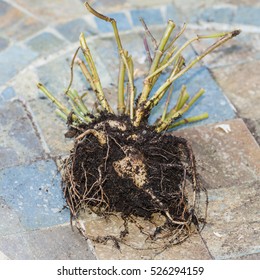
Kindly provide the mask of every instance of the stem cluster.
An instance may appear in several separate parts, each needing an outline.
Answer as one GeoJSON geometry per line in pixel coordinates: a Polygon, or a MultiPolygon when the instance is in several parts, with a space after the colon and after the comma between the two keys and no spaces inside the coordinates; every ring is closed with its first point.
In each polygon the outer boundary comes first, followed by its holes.
{"type": "MultiPolygon", "coordinates": [[[[176,105],[169,109],[171,97],[174,92],[174,82],[183,75],[206,56],[232,38],[240,33],[240,29],[235,31],[204,36],[196,36],[189,40],[179,47],[176,46],[176,42],[184,32],[186,28],[186,23],[175,36],[171,36],[175,28],[174,22],[170,19],[158,44],[143,20],[141,20],[145,28],[145,35],[150,38],[155,49],[152,55],[150,52],[146,36],[144,42],[150,68],[147,75],[144,80],[142,92],[136,97],[136,89],[134,83],[134,67],[132,58],[123,47],[118,31],[117,24],[114,19],[101,14],[96,11],[86,1],[85,6],[91,13],[102,20],[109,22],[112,26],[119,53],[120,61],[118,80],[118,90],[117,94],[118,98],[117,110],[119,115],[129,115],[131,121],[134,126],[139,126],[142,121],[161,100],[168,92],[168,96],[161,116],[154,125],[157,133],[186,123],[198,121],[208,117],[207,113],[185,119],[179,120],[202,95],[205,91],[201,88],[191,99],[188,93],[185,86],[182,87],[176,105]],[[183,55],[186,48],[196,41],[215,38],[217,40],[199,55],[186,64],[183,55]],[[153,95],[154,96],[150,97],[152,91],[156,83],[163,71],[167,71],[168,76],[153,95]]],[[[69,100],[72,109],[67,108],[59,101],[39,82],[38,87],[57,107],[56,113],[65,120],[70,116],[74,124],[87,123],[91,122],[90,112],[83,100],[84,96],[80,96],[76,90],[71,90],[73,78],[73,67],[75,62],[79,66],[86,80],[95,94],[98,102],[104,111],[114,114],[113,110],[105,96],[97,70],[85,37],[82,32],[79,39],[80,45],[73,58],[71,65],[71,80],[65,93],[69,100]],[[78,59],[77,55],[80,49],[83,53],[85,61],[78,59]]]]}

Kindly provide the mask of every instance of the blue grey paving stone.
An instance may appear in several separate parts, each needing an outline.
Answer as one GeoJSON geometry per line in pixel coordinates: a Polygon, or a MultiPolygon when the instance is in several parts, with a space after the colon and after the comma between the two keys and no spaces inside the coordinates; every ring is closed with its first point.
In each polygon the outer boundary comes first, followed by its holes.
{"type": "Polygon", "coordinates": [[[59,24],[56,28],[66,39],[72,42],[76,42],[79,40],[79,36],[81,32],[84,32],[85,36],[87,37],[94,34],[94,32],[93,28],[89,26],[87,22],[84,20],[79,18],[65,23],[59,24]]]}
{"type": "Polygon", "coordinates": [[[17,96],[16,95],[14,88],[13,90],[13,87],[7,87],[7,88],[3,90],[0,94],[0,103],[3,102],[8,101],[17,96]]]}
{"type": "Polygon", "coordinates": [[[62,40],[51,33],[47,32],[44,32],[36,36],[31,39],[26,43],[32,50],[37,52],[42,55],[49,54],[58,50],[65,46],[65,41],[62,40]]]}
{"type": "Polygon", "coordinates": [[[156,25],[164,23],[163,17],[159,8],[149,8],[145,9],[131,10],[131,15],[134,26],[142,26],[141,22],[140,21],[140,17],[142,17],[145,21],[147,25],[156,25]]]}
{"type": "MultiPolygon", "coordinates": [[[[119,60],[117,48],[114,38],[97,38],[95,39],[89,43],[89,47],[91,51],[91,52],[95,51],[95,57],[93,53],[93,57],[95,59],[97,55],[98,56],[102,62],[105,68],[105,73],[108,72],[111,77],[110,83],[115,82],[117,81],[118,73],[119,60]]],[[[103,71],[99,71],[99,75],[101,76],[103,75],[103,71]]],[[[124,48],[127,48],[126,47],[124,43],[124,48]]]]}
{"type": "MultiPolygon", "coordinates": [[[[105,15],[107,16],[115,19],[117,23],[117,25],[119,32],[122,31],[130,30],[131,28],[131,26],[125,14],[120,12],[121,13],[110,13],[105,15]]],[[[110,23],[97,18],[95,18],[95,19],[99,32],[113,32],[113,29],[111,24],[110,23]]]]}
{"type": "Polygon", "coordinates": [[[4,15],[10,10],[11,6],[5,2],[4,1],[0,1],[0,16],[3,16],[4,15]]]}
{"type": "Polygon", "coordinates": [[[73,260],[81,259],[85,260],[96,259],[92,252],[88,246],[88,242],[76,231],[73,232],[69,225],[63,225],[61,226],[53,227],[46,229],[32,231],[21,234],[11,235],[0,237],[0,249],[8,258],[22,260],[26,259],[49,260],[66,260],[75,259],[73,260]]]}
{"type": "Polygon", "coordinates": [[[62,196],[61,185],[61,179],[57,171],[55,163],[51,160],[47,161],[39,161],[30,165],[7,168],[0,171],[0,192],[7,205],[15,211],[19,218],[23,226],[27,229],[36,229],[61,224],[69,221],[69,211],[63,208],[65,202],[62,196]]]}
{"type": "Polygon", "coordinates": [[[243,6],[239,6],[235,14],[234,20],[233,21],[236,25],[237,23],[241,24],[252,25],[256,26],[260,26],[260,7],[243,6]]]}
{"type": "Polygon", "coordinates": [[[193,22],[205,21],[208,22],[214,22],[230,24],[232,23],[235,12],[235,10],[231,8],[227,7],[211,7],[204,10],[200,11],[193,16],[191,17],[190,21],[193,22]]]}
{"type": "MultiPolygon", "coordinates": [[[[172,108],[176,103],[181,87],[185,84],[187,88],[188,93],[192,96],[202,88],[204,88],[206,92],[191,108],[184,116],[187,117],[195,116],[201,114],[205,112],[209,112],[209,118],[205,120],[195,123],[185,125],[187,126],[202,125],[221,121],[231,119],[235,117],[235,113],[232,107],[220,88],[216,83],[212,77],[210,73],[206,67],[197,67],[192,69],[182,77],[175,81],[175,89],[170,103],[169,108],[172,108]]],[[[167,95],[165,96],[155,109],[153,111],[151,116],[149,120],[152,123],[160,116],[164,108],[164,106],[167,95]]],[[[159,88],[167,78],[167,74],[162,74],[154,88],[150,96],[159,88]]],[[[139,90],[142,85],[142,81],[138,80],[136,84],[139,90]]]]}
{"type": "MultiPolygon", "coordinates": [[[[36,69],[38,76],[39,81],[43,84],[55,95],[60,98],[64,97],[64,92],[68,86],[70,79],[70,64],[75,52],[71,51],[64,55],[55,59],[48,63],[39,67],[36,69]]],[[[85,80],[78,67],[74,67],[75,70],[73,87],[80,91],[84,89],[86,85],[85,80]]]]}
{"type": "Polygon", "coordinates": [[[20,260],[27,260],[34,259],[33,256],[30,245],[28,242],[28,238],[25,234],[18,233],[4,236],[0,236],[0,251],[2,251],[9,259],[20,260]]]}
{"type": "Polygon", "coordinates": [[[0,53],[0,62],[1,66],[0,71],[0,85],[2,85],[15,76],[18,72],[24,68],[35,59],[38,55],[37,53],[25,47],[17,46],[14,45],[9,48],[5,50],[0,53]]]}
{"type": "Polygon", "coordinates": [[[173,20],[178,26],[183,24],[184,23],[184,19],[182,15],[174,4],[173,3],[169,5],[166,5],[165,10],[166,8],[165,20],[167,21],[169,20],[173,20]]]}
{"type": "Polygon", "coordinates": [[[4,102],[0,104],[0,159],[1,157],[0,165],[0,169],[6,167],[24,163],[37,159],[35,158],[44,157],[44,151],[42,147],[42,143],[37,134],[38,133],[33,126],[30,117],[24,107],[22,103],[18,100],[14,100],[13,102],[9,101],[4,102]]]}
{"type": "Polygon", "coordinates": [[[8,47],[9,43],[9,42],[6,38],[0,37],[0,51],[1,51],[8,47]]]}
{"type": "Polygon", "coordinates": [[[17,214],[9,205],[7,205],[4,199],[0,193],[0,215],[1,219],[0,226],[0,239],[2,235],[3,236],[11,234],[17,234],[25,231],[25,229],[21,223],[17,214]]]}
{"type": "Polygon", "coordinates": [[[88,246],[88,242],[82,237],[76,229],[73,231],[70,225],[63,225],[42,230],[34,231],[28,233],[28,240],[33,254],[36,259],[84,259],[96,259],[96,258],[88,246]]]}

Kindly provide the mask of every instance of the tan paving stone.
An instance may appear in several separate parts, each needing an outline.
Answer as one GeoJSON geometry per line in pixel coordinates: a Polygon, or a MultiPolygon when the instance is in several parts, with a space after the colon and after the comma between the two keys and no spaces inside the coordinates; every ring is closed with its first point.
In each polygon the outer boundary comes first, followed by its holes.
{"type": "MultiPolygon", "coordinates": [[[[128,226],[129,234],[124,238],[124,242],[120,244],[120,249],[116,248],[114,241],[108,240],[106,244],[104,244],[93,242],[96,254],[98,259],[174,259],[209,259],[211,258],[199,235],[194,235],[184,242],[184,243],[162,249],[166,243],[162,241],[155,241],[151,242],[147,235],[140,233],[140,230],[133,223],[129,223],[128,226]]],[[[119,237],[120,233],[124,228],[124,222],[121,217],[113,215],[106,219],[93,214],[85,213],[81,215],[81,220],[85,226],[86,232],[91,241],[95,237],[115,236],[119,237]]],[[[136,221],[143,227],[146,234],[152,234],[156,228],[152,224],[140,218],[136,221]]],[[[169,241],[170,237],[166,239],[169,241]]]]}
{"type": "Polygon", "coordinates": [[[176,134],[184,136],[191,141],[197,159],[199,171],[208,188],[209,200],[209,204],[207,224],[202,234],[210,251],[214,258],[221,259],[226,258],[231,259],[259,252],[260,246],[258,238],[260,231],[259,206],[260,164],[260,152],[259,147],[255,141],[242,120],[238,119],[221,123],[229,126],[231,130],[228,134],[216,125],[188,129],[180,131],[176,134]]]}
{"type": "Polygon", "coordinates": [[[50,0],[43,1],[23,0],[16,0],[16,3],[27,10],[35,16],[39,18],[40,20],[48,22],[48,24],[51,23],[65,21],[82,16],[87,14],[87,11],[83,4],[79,1],[73,1],[73,3],[69,0],[54,0],[56,1],[50,0]]]}
{"type": "Polygon", "coordinates": [[[1,14],[0,29],[0,33],[6,37],[11,38],[15,40],[21,40],[29,36],[38,31],[44,27],[44,25],[36,19],[11,6],[8,3],[2,2],[1,5],[1,9],[4,8],[5,13],[1,14]],[[2,6],[3,4],[4,6],[3,8],[2,6]]]}
{"type": "Polygon", "coordinates": [[[225,93],[237,109],[240,116],[251,119],[260,119],[260,112],[259,108],[260,100],[260,61],[254,61],[238,65],[234,65],[229,67],[213,69],[212,71],[214,77],[225,93]]]}
{"type": "Polygon", "coordinates": [[[190,141],[197,157],[197,163],[199,172],[207,184],[210,189],[228,187],[254,181],[258,179],[260,175],[260,168],[259,164],[260,160],[260,152],[259,147],[250,133],[244,122],[240,119],[235,119],[216,124],[205,126],[196,127],[189,129],[184,129],[174,133],[177,135],[183,136],[190,141]],[[231,131],[227,133],[222,129],[216,126],[223,124],[228,125],[231,131]]]}

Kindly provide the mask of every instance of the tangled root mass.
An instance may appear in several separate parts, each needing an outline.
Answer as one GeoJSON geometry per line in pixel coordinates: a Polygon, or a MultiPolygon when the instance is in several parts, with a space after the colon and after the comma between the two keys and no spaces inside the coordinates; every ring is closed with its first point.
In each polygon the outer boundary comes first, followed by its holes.
{"type": "Polygon", "coordinates": [[[201,190],[197,178],[195,160],[191,148],[185,139],[168,134],[159,134],[152,127],[145,124],[135,128],[130,122],[128,117],[111,115],[102,115],[99,119],[88,125],[82,125],[76,128],[70,127],[69,133],[73,135],[76,139],[74,147],[71,151],[69,156],[64,162],[63,183],[63,191],[73,217],[77,217],[80,210],[88,208],[99,215],[106,215],[114,212],[121,213],[122,217],[136,216],[151,220],[155,212],[165,216],[165,223],[163,227],[174,229],[178,227],[186,228],[187,235],[193,224],[198,229],[203,219],[198,216],[196,198],[201,190]]]}

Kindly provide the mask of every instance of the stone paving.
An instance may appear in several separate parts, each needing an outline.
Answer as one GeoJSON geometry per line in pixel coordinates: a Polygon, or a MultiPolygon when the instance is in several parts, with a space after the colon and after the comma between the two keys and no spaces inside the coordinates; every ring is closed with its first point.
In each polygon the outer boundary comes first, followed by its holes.
{"type": "MultiPolygon", "coordinates": [[[[81,31],[85,33],[100,74],[102,83],[111,102],[115,101],[114,90],[118,66],[117,53],[111,27],[88,13],[84,7],[83,1],[55,0],[38,1],[26,0],[0,0],[0,166],[0,259],[152,259],[260,259],[260,222],[259,218],[260,172],[260,152],[258,144],[260,140],[260,92],[259,88],[260,60],[260,2],[255,0],[224,1],[178,0],[146,0],[142,1],[112,0],[91,1],[92,5],[100,11],[117,19],[124,47],[131,52],[137,69],[136,84],[140,88],[145,70],[145,54],[142,41],[142,28],[139,21],[140,16],[144,17],[154,35],[159,38],[169,17],[181,26],[184,21],[188,23],[187,37],[214,31],[242,29],[242,34],[215,52],[175,84],[178,90],[184,82],[191,94],[203,86],[207,92],[189,114],[193,115],[208,111],[211,117],[199,123],[187,126],[173,133],[184,136],[191,141],[197,158],[199,172],[208,188],[209,196],[209,213],[207,225],[202,233],[202,237],[194,236],[184,243],[155,256],[153,252],[141,253],[124,246],[119,252],[111,244],[95,246],[70,229],[69,211],[65,208],[60,186],[60,177],[57,165],[60,157],[68,153],[73,142],[64,139],[65,124],[53,114],[53,105],[36,89],[36,83],[40,81],[61,99],[70,77],[70,62],[78,44],[78,36],[81,31]],[[223,123],[229,130],[224,132],[223,123]]],[[[203,41],[188,49],[186,55],[187,59],[201,52],[208,43],[203,41]]],[[[74,84],[80,92],[87,87],[80,72],[75,71],[74,84]]],[[[150,120],[155,120],[160,106],[150,120]]],[[[106,227],[104,220],[102,226],[106,227]]]]}

